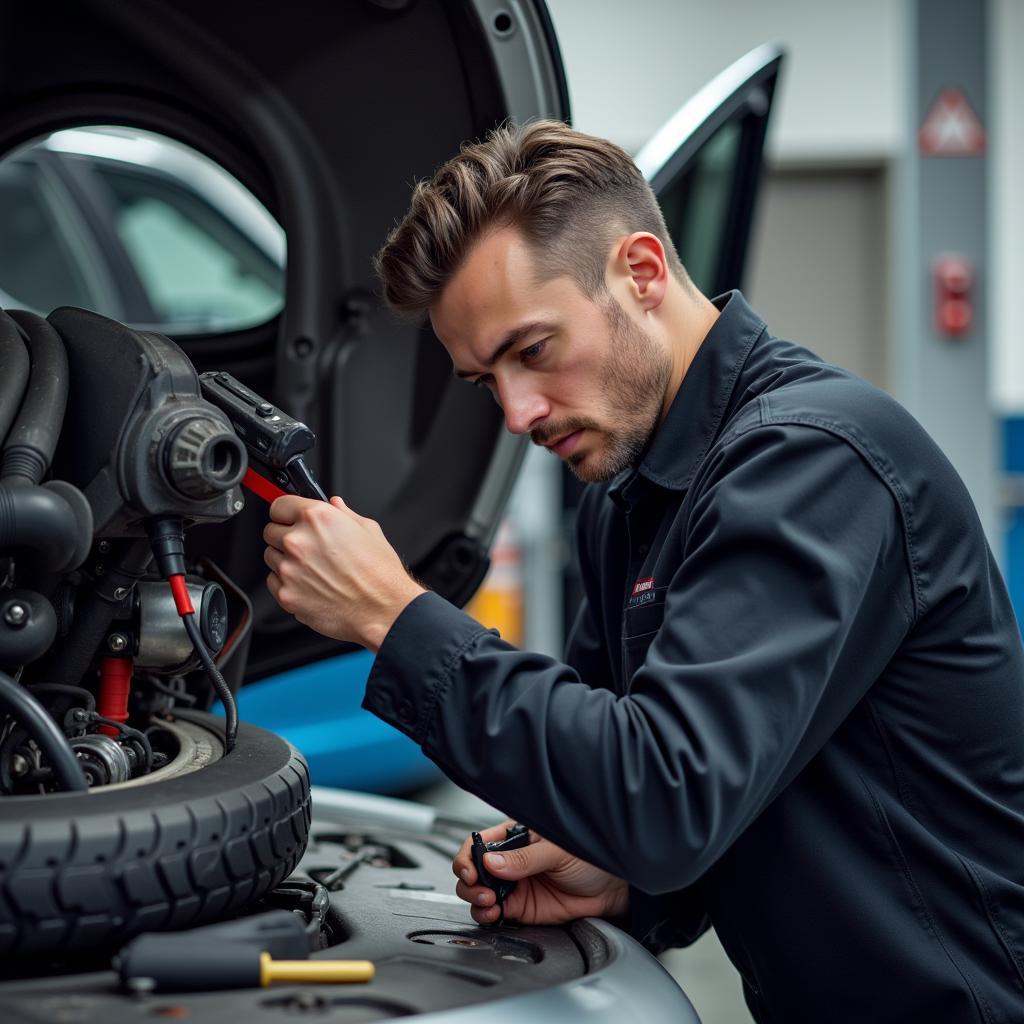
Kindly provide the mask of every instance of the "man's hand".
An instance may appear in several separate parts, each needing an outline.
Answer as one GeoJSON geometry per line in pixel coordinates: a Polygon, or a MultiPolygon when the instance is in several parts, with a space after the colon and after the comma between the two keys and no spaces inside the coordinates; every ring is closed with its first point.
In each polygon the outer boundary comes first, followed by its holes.
{"type": "Polygon", "coordinates": [[[398,615],[413,598],[426,591],[410,577],[402,562],[375,521],[357,515],[338,497],[332,497],[329,504],[288,494],[275,500],[270,507],[271,522],[264,528],[263,537],[268,546],[263,557],[271,571],[267,579],[267,587],[283,609],[318,632],[336,639],[355,642],[376,652],[398,615]]]}
{"type": "MultiPolygon", "coordinates": [[[[518,885],[505,902],[505,916],[524,924],[559,924],[587,916],[618,917],[628,910],[628,883],[574,856],[531,832],[531,845],[497,854],[487,853],[484,859],[485,869],[496,877],[518,880],[518,885]]],[[[471,839],[467,839],[453,861],[453,871],[460,880],[456,888],[457,895],[472,905],[471,915],[478,924],[492,924],[498,920],[500,913],[493,890],[477,884],[477,874],[471,855],[471,839]]],[[[514,823],[509,821],[480,832],[484,842],[506,838],[506,828],[514,823]]]]}

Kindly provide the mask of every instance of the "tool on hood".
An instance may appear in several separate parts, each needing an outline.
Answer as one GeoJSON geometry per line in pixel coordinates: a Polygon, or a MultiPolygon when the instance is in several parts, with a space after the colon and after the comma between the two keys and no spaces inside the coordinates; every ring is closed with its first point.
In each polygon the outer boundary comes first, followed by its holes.
{"type": "Polygon", "coordinates": [[[308,959],[310,948],[304,924],[290,911],[278,910],[239,920],[178,933],[152,933],[138,937],[121,950],[113,963],[125,988],[140,992],[194,992],[266,986],[275,982],[318,983],[369,982],[374,976],[374,963],[364,960],[342,960],[308,959]]]}

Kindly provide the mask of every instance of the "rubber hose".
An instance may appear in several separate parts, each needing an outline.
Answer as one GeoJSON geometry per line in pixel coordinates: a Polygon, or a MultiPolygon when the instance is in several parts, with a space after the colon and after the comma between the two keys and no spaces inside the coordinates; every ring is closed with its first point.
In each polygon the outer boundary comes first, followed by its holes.
{"type": "Polygon", "coordinates": [[[57,491],[44,486],[37,486],[18,475],[0,481],[0,549],[17,546],[28,547],[40,555],[48,569],[59,572],[70,568],[80,550],[80,513],[57,491]]]}
{"type": "Polygon", "coordinates": [[[0,705],[25,729],[47,757],[63,790],[84,792],[88,790],[87,781],[79,763],[67,740],[56,723],[34,697],[5,673],[0,670],[0,705]]]}
{"type": "Polygon", "coordinates": [[[28,352],[17,324],[4,312],[0,309],[0,364],[3,368],[0,378],[0,444],[5,439],[12,423],[17,415],[29,380],[30,364],[28,352]]]}
{"type": "Polygon", "coordinates": [[[22,402],[21,409],[4,445],[2,478],[13,475],[24,476],[36,484],[41,480],[51,462],[63,422],[67,404],[69,374],[68,361],[64,343],[54,328],[41,316],[22,310],[11,310],[9,315],[27,336],[30,361],[30,374],[27,392],[22,402]]]}

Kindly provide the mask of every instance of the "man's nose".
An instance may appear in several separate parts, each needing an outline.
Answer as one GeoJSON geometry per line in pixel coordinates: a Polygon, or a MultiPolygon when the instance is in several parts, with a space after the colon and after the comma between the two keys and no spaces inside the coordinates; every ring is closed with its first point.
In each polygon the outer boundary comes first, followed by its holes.
{"type": "Polygon", "coordinates": [[[529,432],[531,428],[550,416],[550,404],[536,388],[507,383],[499,386],[499,399],[504,413],[507,429],[514,434],[523,434],[529,432]]]}

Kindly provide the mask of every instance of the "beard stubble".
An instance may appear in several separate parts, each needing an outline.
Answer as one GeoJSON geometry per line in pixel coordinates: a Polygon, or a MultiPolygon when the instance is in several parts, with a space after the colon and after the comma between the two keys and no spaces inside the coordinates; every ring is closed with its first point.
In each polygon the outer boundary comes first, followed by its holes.
{"type": "Polygon", "coordinates": [[[599,386],[603,401],[602,418],[604,425],[591,418],[575,418],[548,425],[541,431],[532,432],[531,437],[537,445],[584,428],[604,435],[604,447],[587,455],[570,455],[566,462],[576,477],[586,483],[608,480],[639,461],[655,431],[671,374],[671,359],[650,335],[632,321],[610,295],[603,304],[603,311],[610,328],[610,343],[608,356],[600,377],[599,386]]]}

